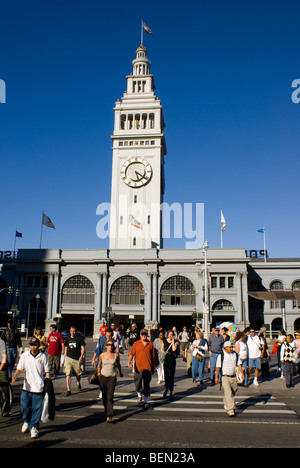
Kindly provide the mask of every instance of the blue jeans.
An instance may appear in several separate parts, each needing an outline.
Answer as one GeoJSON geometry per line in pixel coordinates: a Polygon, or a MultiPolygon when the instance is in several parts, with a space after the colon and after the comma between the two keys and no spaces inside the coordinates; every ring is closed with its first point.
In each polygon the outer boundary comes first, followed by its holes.
{"type": "Polygon", "coordinates": [[[43,406],[44,394],[42,393],[31,393],[23,390],[21,394],[21,406],[23,418],[24,422],[28,423],[31,430],[34,427],[38,429],[42,411],[43,406]]]}
{"type": "Polygon", "coordinates": [[[246,359],[242,360],[241,365],[244,372],[244,377],[245,377],[244,381],[242,385],[247,385],[247,369],[248,361],[249,360],[246,359]]]}
{"type": "Polygon", "coordinates": [[[210,370],[211,380],[215,379],[214,378],[216,368],[216,364],[219,353],[213,353],[212,351],[212,357],[211,355],[209,359],[210,361],[210,370]]]}
{"type": "Polygon", "coordinates": [[[199,375],[199,380],[202,381],[203,381],[205,362],[205,357],[202,361],[198,361],[193,355],[192,362],[192,366],[191,368],[192,372],[192,376],[193,380],[196,380],[197,374],[199,375]]]}
{"type": "Polygon", "coordinates": [[[9,366],[8,367],[8,371],[9,377],[11,380],[13,372],[13,371],[18,354],[17,349],[18,348],[7,348],[8,362],[9,366]]]}

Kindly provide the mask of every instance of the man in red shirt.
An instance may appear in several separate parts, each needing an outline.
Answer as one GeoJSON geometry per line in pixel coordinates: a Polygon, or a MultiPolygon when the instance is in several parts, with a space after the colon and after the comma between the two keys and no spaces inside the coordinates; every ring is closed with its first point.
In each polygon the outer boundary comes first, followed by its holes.
{"type": "Polygon", "coordinates": [[[134,369],[134,378],[136,389],[138,396],[138,403],[143,403],[143,409],[149,408],[148,398],[150,395],[150,385],[151,377],[155,371],[155,350],[153,344],[147,340],[148,332],[145,328],[140,331],[140,340],[135,342],[129,352],[128,367],[131,368],[131,362],[133,358],[135,358],[134,369]]]}
{"type": "Polygon", "coordinates": [[[99,329],[99,331],[101,335],[105,335],[105,334],[108,329],[108,328],[105,323],[105,320],[104,322],[103,320],[102,325],[99,329]]]}
{"type": "Polygon", "coordinates": [[[48,337],[47,342],[48,351],[47,353],[50,370],[51,371],[54,364],[54,376],[59,375],[61,355],[64,353],[64,341],[63,337],[61,333],[57,331],[56,323],[50,326],[50,333],[48,337]]]}

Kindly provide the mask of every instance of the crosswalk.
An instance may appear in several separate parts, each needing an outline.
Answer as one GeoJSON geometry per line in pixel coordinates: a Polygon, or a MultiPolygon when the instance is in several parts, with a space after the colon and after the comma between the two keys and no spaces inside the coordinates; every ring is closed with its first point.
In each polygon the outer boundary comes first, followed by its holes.
{"type": "MultiPolygon", "coordinates": [[[[224,408],[223,395],[215,395],[175,394],[172,400],[163,397],[163,393],[155,393],[149,398],[150,407],[147,413],[171,415],[184,415],[190,417],[202,415],[220,416],[226,415],[224,408]]],[[[266,418],[285,417],[293,417],[297,418],[296,412],[287,407],[285,403],[278,401],[274,396],[266,394],[257,396],[250,395],[236,396],[236,414],[241,416],[262,417],[266,418]]],[[[135,411],[141,407],[137,401],[136,393],[116,392],[114,396],[114,412],[135,411]]],[[[98,402],[93,404],[90,408],[94,410],[104,411],[102,400],[98,402]]]]}

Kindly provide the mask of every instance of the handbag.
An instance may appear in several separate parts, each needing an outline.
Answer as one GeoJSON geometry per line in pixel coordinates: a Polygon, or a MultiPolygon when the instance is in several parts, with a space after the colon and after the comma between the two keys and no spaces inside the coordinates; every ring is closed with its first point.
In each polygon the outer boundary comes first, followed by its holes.
{"type": "Polygon", "coordinates": [[[98,369],[96,369],[88,378],[88,382],[92,385],[99,385],[98,373],[98,369]]]}
{"type": "Polygon", "coordinates": [[[243,383],[245,378],[244,375],[243,371],[240,371],[238,367],[236,370],[236,376],[238,384],[242,384],[243,383]]]}
{"type": "Polygon", "coordinates": [[[278,346],[279,346],[277,342],[276,342],[273,347],[272,352],[273,355],[276,355],[277,354],[278,346]]]}
{"type": "Polygon", "coordinates": [[[161,363],[164,364],[169,351],[172,345],[172,343],[171,343],[167,350],[164,352],[161,360],[161,363]]]}
{"type": "Polygon", "coordinates": [[[200,353],[196,353],[195,358],[199,361],[201,362],[204,358],[200,353]]]}
{"type": "Polygon", "coordinates": [[[9,383],[8,370],[9,369],[5,368],[1,371],[0,372],[0,383],[9,383]]]}

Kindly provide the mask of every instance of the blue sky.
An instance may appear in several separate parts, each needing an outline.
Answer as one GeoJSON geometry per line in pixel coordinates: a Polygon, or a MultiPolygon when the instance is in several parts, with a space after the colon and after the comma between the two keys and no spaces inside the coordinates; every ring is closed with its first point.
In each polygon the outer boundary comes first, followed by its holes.
{"type": "MultiPolygon", "coordinates": [[[[96,235],[96,209],[99,203],[110,201],[112,151],[110,136],[113,131],[113,106],[126,89],[125,76],[131,72],[131,62],[140,43],[140,26],[142,16],[155,35],[145,37],[156,85],[156,94],[162,101],[166,126],[165,133],[168,152],[165,161],[166,188],[165,201],[169,203],[205,203],[205,235],[211,247],[220,247],[220,212],[222,208],[227,224],[223,239],[225,247],[240,247],[259,250],[263,248],[263,236],[256,231],[266,225],[267,247],[270,257],[300,257],[299,233],[300,229],[299,198],[300,105],[292,102],[292,81],[300,78],[300,4],[298,0],[274,1],[163,1],[152,0],[148,6],[137,1],[125,2],[117,0],[108,4],[94,0],[27,0],[12,0],[1,5],[1,29],[0,79],[6,82],[6,104],[0,104],[1,206],[1,250],[13,250],[15,228],[23,234],[23,238],[17,240],[17,248],[39,248],[42,210],[53,220],[57,230],[44,228],[43,247],[69,249],[108,248],[108,240],[102,242],[96,235]]],[[[184,248],[186,239],[165,240],[165,248],[184,248]]]]}

